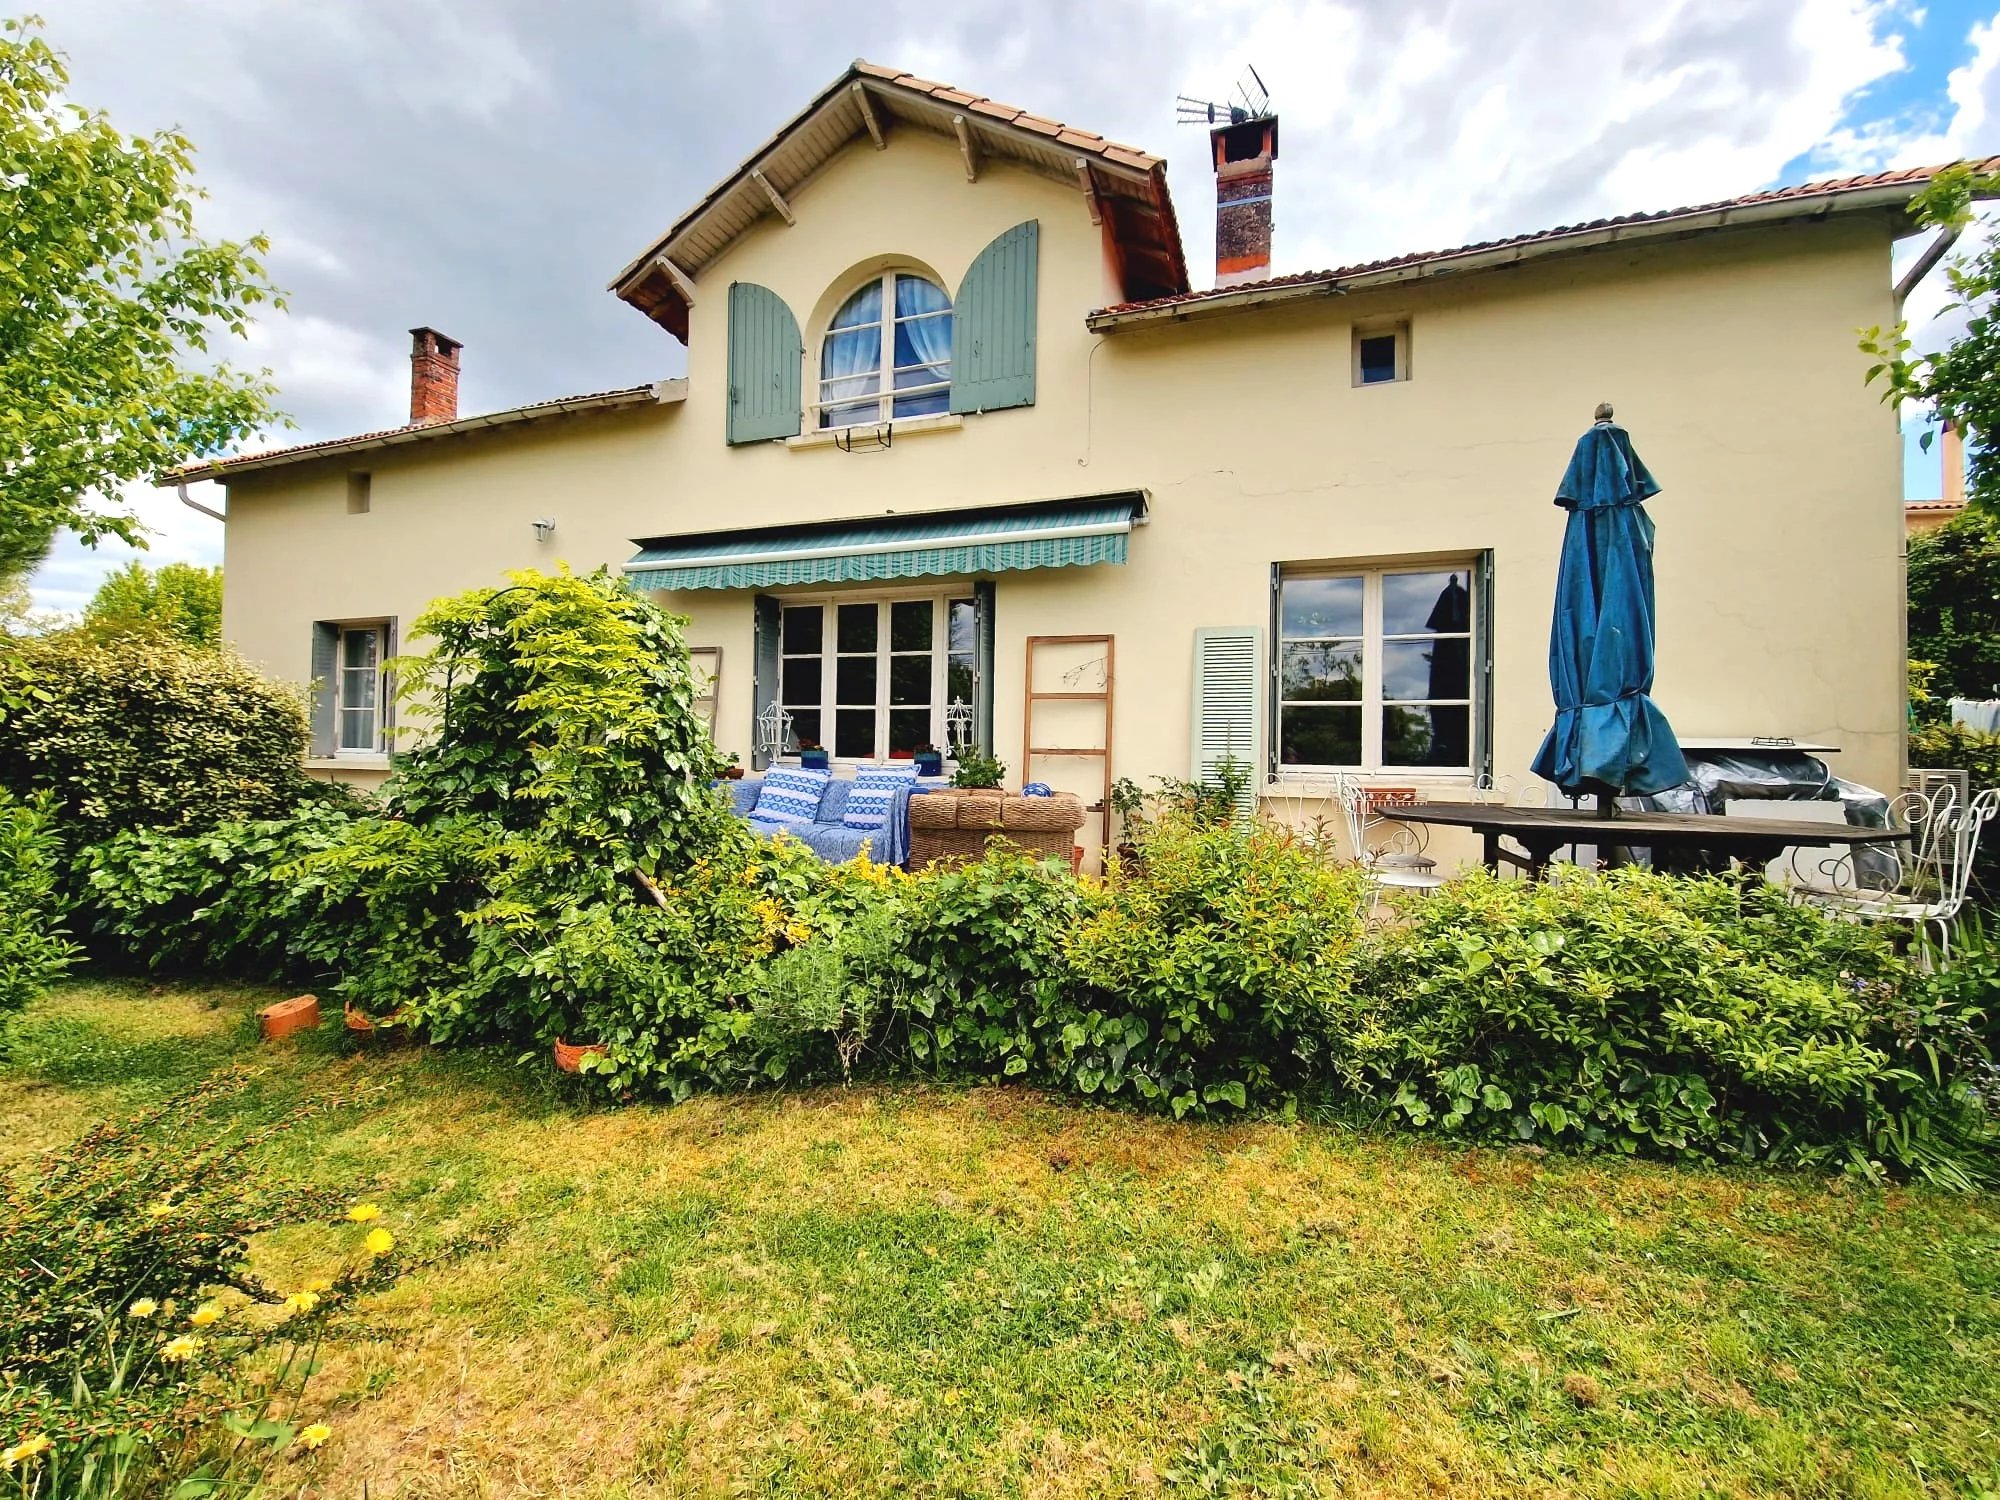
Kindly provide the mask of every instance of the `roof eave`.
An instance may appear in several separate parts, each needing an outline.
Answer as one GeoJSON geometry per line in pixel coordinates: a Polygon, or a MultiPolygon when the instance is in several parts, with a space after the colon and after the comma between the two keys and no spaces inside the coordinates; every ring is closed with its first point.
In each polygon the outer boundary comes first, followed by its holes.
{"type": "Polygon", "coordinates": [[[686,399],[687,382],[682,378],[596,395],[561,399],[439,423],[407,427],[389,432],[260,454],[248,454],[185,465],[159,476],[162,485],[211,480],[225,483],[243,474],[260,472],[553,418],[653,405],[671,405],[686,399]]]}
{"type": "Polygon", "coordinates": [[[1338,273],[1279,286],[1247,287],[1154,307],[1096,311],[1085,320],[1091,331],[1107,333],[1142,325],[1179,322],[1259,308],[1282,302],[1331,296],[1417,281],[1503,269],[1528,262],[1637,242],[1678,239],[1730,228],[1865,212],[1905,213],[1913,190],[1907,183],[1862,189],[1847,189],[1759,204],[1732,205],[1640,222],[1605,226],[1490,248],[1443,254],[1347,275],[1338,273]]]}

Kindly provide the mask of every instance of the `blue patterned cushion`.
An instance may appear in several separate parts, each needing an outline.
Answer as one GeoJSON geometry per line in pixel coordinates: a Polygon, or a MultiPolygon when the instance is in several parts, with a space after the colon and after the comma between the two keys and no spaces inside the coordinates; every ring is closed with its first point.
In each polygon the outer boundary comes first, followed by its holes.
{"type": "Polygon", "coordinates": [[[828,771],[783,767],[774,767],[767,771],[752,816],[756,821],[806,823],[815,821],[821,799],[831,778],[828,771]]]}
{"type": "Polygon", "coordinates": [[[889,811],[897,793],[902,788],[914,786],[917,774],[914,762],[883,766],[863,766],[857,770],[842,819],[842,827],[869,832],[879,830],[886,825],[889,811]]]}

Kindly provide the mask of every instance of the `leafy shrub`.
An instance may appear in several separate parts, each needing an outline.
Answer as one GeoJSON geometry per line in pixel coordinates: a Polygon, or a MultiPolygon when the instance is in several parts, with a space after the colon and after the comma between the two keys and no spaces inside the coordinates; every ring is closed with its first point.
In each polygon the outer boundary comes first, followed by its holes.
{"type": "Polygon", "coordinates": [[[23,801],[0,790],[0,1023],[20,1010],[70,965],[76,950],[64,935],[57,889],[58,852],[50,801],[46,795],[23,801]]]}
{"type": "Polygon", "coordinates": [[[1182,1115],[1226,1104],[1238,1109],[1295,1103],[1302,1092],[1328,1083],[1329,1047],[1369,903],[1367,880],[1357,866],[1333,862],[1274,824],[1235,824],[1199,809],[1161,817],[1148,831],[1142,864],[1088,893],[1083,918],[1062,940],[1068,983],[1057,1009],[1043,1019],[1054,1076],[1086,1094],[1125,1087],[1182,1115]]]}
{"type": "Polygon", "coordinates": [[[955,787],[970,789],[991,789],[1001,787],[1006,773],[1005,763],[995,757],[967,747],[959,752],[952,782],[955,787]]]}
{"type": "Polygon", "coordinates": [[[353,1103],[355,1095],[327,1092],[309,1096],[258,1128],[218,1133],[217,1107],[242,1096],[256,1081],[246,1070],[216,1076],[130,1121],[100,1124],[69,1146],[10,1171],[0,1183],[0,1362],[9,1377],[0,1391],[0,1432],[14,1448],[43,1439],[51,1446],[35,1472],[54,1471],[53,1494],[86,1470],[149,1469],[213,1446],[218,1415],[235,1439],[263,1444],[292,1434],[256,1410],[245,1421],[232,1380],[246,1354],[279,1352],[275,1374],[267,1358],[248,1404],[267,1407],[273,1380],[298,1386],[307,1372],[297,1358],[334,1308],[393,1279],[393,1235],[380,1235],[342,1270],[290,1293],[263,1283],[249,1265],[251,1237],[282,1226],[374,1218],[374,1209],[347,1210],[339,1192],[272,1175],[257,1160],[264,1147],[312,1116],[353,1103]],[[240,1316],[248,1303],[285,1311],[283,1320],[240,1316]]]}
{"type": "Polygon", "coordinates": [[[1908,651],[1911,657],[1933,666],[1925,713],[1939,719],[1947,717],[1947,702],[1952,696],[1982,699],[2000,694],[2000,521],[1976,506],[1935,530],[1910,538],[1907,564],[1908,651]]]}
{"type": "Polygon", "coordinates": [[[1925,1025],[1905,1002],[1907,976],[1880,933],[1789,904],[1781,890],[1758,882],[1674,877],[1631,868],[1600,875],[1566,870],[1539,884],[1468,875],[1410,909],[1410,920],[1371,952],[1356,977],[1356,1010],[1348,1024],[1350,1078],[1381,1089],[1408,1123],[1458,1133],[1702,1159],[1747,1158],[1902,1169],[1965,1182],[1993,1171],[1993,1130],[1963,1081],[1941,1068],[1928,1078],[1913,1067],[1925,1025]]]}
{"type": "Polygon", "coordinates": [[[121,829],[148,827],[200,829],[228,821],[281,817],[303,801],[345,795],[305,776],[301,764],[308,738],[304,708],[296,691],[268,680],[231,652],[192,648],[164,637],[134,638],[106,646],[76,631],[9,642],[0,647],[0,787],[22,795],[46,791],[54,797],[71,843],[98,841],[121,829]]]}

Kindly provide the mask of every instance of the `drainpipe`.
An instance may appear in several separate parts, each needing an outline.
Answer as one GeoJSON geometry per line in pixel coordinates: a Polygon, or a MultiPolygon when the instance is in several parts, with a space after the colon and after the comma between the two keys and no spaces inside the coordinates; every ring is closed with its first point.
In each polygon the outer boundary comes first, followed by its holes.
{"type": "Polygon", "coordinates": [[[191,509],[220,522],[226,522],[227,518],[226,514],[192,498],[185,482],[178,482],[176,486],[177,493],[182,503],[191,509]]]}
{"type": "Polygon", "coordinates": [[[1897,283],[1894,289],[1894,302],[1898,321],[1902,319],[1904,304],[1909,296],[1937,265],[1956,242],[1962,231],[1962,226],[1949,226],[1942,229],[1934,240],[1927,246],[1918,259],[1897,283]]]}

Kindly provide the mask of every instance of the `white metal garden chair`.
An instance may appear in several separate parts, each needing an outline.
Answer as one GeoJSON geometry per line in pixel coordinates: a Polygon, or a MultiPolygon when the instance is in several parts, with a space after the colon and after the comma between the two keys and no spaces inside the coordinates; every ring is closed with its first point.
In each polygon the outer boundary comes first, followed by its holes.
{"type": "Polygon", "coordinates": [[[1447,878],[1437,872],[1436,862],[1425,853],[1426,837],[1421,827],[1383,816],[1380,803],[1358,779],[1340,775],[1334,779],[1333,794],[1341,806],[1350,848],[1379,890],[1431,891],[1445,884],[1447,878]]]}
{"type": "Polygon", "coordinates": [[[1918,935],[1936,931],[1939,958],[1948,960],[1951,927],[1965,901],[1974,861],[1986,826],[2000,813],[2000,787],[1982,791],[1963,803],[1951,785],[1941,785],[1931,793],[1906,792],[1891,801],[1890,825],[1910,830],[1909,844],[1873,846],[1887,852],[1894,878],[1875,885],[1859,884],[1853,864],[1844,859],[1819,861],[1817,868],[1799,872],[1796,896],[1837,915],[1861,922],[1907,923],[1918,935]]]}

